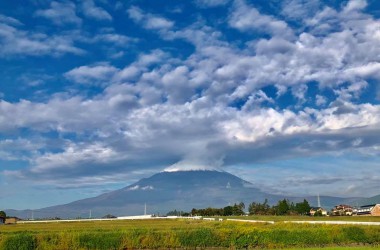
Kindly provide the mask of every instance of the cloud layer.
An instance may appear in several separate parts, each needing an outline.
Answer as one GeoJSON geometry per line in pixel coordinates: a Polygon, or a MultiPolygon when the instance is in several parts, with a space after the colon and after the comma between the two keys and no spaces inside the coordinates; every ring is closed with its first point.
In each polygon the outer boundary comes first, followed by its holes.
{"type": "MultiPolygon", "coordinates": [[[[4,164],[1,170],[3,178],[66,188],[117,183],[166,168],[173,169],[214,168],[254,174],[258,177],[248,175],[246,179],[255,183],[266,183],[264,187],[278,193],[277,186],[294,193],[295,179],[314,184],[310,194],[324,185],[331,187],[353,183],[359,187],[361,180],[372,176],[364,168],[373,168],[374,162],[380,155],[380,90],[378,83],[380,75],[380,18],[367,12],[368,3],[363,0],[346,2],[340,6],[331,6],[321,1],[288,0],[276,13],[270,6],[262,6],[242,0],[230,1],[195,1],[189,4],[198,14],[181,19],[176,16],[187,9],[180,5],[176,9],[122,4],[113,5],[107,2],[85,1],[80,5],[74,2],[55,2],[42,6],[33,6],[35,25],[25,25],[22,17],[0,14],[0,51],[3,59],[8,61],[8,82],[21,85],[12,74],[12,62],[27,63],[35,57],[44,65],[42,69],[29,69],[34,76],[43,75],[38,84],[6,89],[0,98],[0,159],[4,164]],[[334,166],[320,175],[311,176],[307,159],[336,158],[338,165],[345,155],[357,157],[341,166],[334,166]],[[287,174],[284,179],[268,182],[263,171],[271,172],[282,161],[293,161],[303,166],[280,166],[280,173],[287,174]],[[363,167],[358,178],[337,179],[345,172],[357,170],[354,163],[363,158],[363,167]],[[225,19],[209,18],[204,14],[215,9],[225,12],[225,19]],[[49,19],[50,25],[37,23],[49,19]]],[[[347,188],[336,195],[350,195],[347,188]]],[[[316,165],[324,165],[317,160],[316,165]]]]}

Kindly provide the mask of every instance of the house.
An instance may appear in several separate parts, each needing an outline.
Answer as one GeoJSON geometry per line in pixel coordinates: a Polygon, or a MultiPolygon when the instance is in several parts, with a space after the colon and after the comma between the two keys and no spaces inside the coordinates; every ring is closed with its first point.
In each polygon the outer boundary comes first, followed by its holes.
{"type": "Polygon", "coordinates": [[[310,210],[310,214],[311,216],[315,216],[317,214],[315,213],[320,213],[321,216],[327,216],[327,210],[323,209],[325,208],[319,207],[312,207],[310,210]]]}
{"type": "Polygon", "coordinates": [[[5,217],[0,216],[0,224],[4,224],[6,219],[5,217]]]}
{"type": "Polygon", "coordinates": [[[5,224],[16,224],[20,219],[16,217],[7,217],[5,220],[5,224]]]}
{"type": "Polygon", "coordinates": [[[336,206],[332,209],[331,214],[335,216],[351,216],[353,213],[353,207],[343,204],[341,204],[336,206]]]}
{"type": "Polygon", "coordinates": [[[368,205],[362,206],[354,210],[354,214],[358,215],[359,216],[380,216],[380,204],[371,204],[373,205],[368,205]]]}

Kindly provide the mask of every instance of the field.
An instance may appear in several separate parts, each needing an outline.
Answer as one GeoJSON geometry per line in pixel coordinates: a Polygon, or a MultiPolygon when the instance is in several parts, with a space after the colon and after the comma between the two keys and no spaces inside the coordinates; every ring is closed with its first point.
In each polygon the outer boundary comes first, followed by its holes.
{"type": "Polygon", "coordinates": [[[152,249],[185,248],[190,249],[201,248],[205,249],[210,247],[235,249],[252,248],[290,248],[294,249],[326,247],[335,247],[323,249],[351,249],[355,250],[374,249],[380,245],[380,226],[324,225],[309,225],[291,224],[280,222],[274,224],[235,222],[221,221],[223,222],[179,219],[177,220],[145,220],[123,221],[73,222],[42,223],[30,224],[4,225],[0,226],[0,249],[29,249],[123,249],[152,249]]]}
{"type": "Polygon", "coordinates": [[[303,220],[310,221],[352,221],[371,222],[380,222],[380,216],[376,217],[377,216],[327,216],[329,217],[323,216],[272,216],[268,216],[259,215],[255,216],[247,216],[227,217],[230,218],[241,219],[254,220],[258,220],[273,221],[277,222],[284,221],[299,221],[303,220]]]}

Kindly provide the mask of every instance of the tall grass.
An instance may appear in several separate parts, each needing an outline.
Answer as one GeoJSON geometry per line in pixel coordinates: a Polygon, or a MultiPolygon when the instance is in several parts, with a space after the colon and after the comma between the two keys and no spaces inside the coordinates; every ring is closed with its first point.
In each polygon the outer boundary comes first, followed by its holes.
{"type": "Polygon", "coordinates": [[[22,232],[17,234],[6,237],[3,244],[2,249],[7,250],[26,250],[35,249],[37,248],[37,244],[36,237],[33,235],[26,232],[22,232]]]}
{"type": "Polygon", "coordinates": [[[0,249],[45,249],[49,250],[76,249],[138,249],[179,248],[200,248],[215,247],[239,249],[264,248],[317,247],[348,245],[357,245],[380,246],[380,226],[316,225],[307,225],[280,223],[272,225],[235,222],[225,222],[183,221],[153,221],[114,222],[99,222],[59,223],[52,225],[41,224],[29,225],[1,226],[0,231],[0,249]]]}

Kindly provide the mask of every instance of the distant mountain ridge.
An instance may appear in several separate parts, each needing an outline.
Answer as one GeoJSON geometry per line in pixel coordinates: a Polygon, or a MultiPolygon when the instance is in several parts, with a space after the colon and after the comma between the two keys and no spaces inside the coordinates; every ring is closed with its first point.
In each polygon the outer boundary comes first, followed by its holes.
{"type": "MultiPolygon", "coordinates": [[[[148,209],[148,213],[165,213],[173,209],[188,211],[194,208],[217,207],[222,207],[243,201],[246,204],[253,202],[262,202],[267,198],[270,204],[275,204],[278,200],[286,198],[292,201],[297,202],[305,198],[308,199],[311,205],[316,205],[316,197],[288,197],[266,193],[256,187],[251,183],[229,173],[221,171],[211,170],[192,170],[188,171],[180,171],[160,172],[148,178],[144,178],[132,184],[121,189],[99,195],[95,197],[79,200],[66,204],[33,210],[34,218],[39,218],[56,217],[67,218],[88,217],[90,209],[93,217],[101,217],[107,214],[112,214],[117,216],[143,214],[145,203],[148,209]]],[[[329,207],[343,203],[350,203],[358,198],[345,198],[322,196],[323,206],[329,207]]],[[[23,218],[31,218],[31,210],[7,210],[9,215],[17,216],[23,218]]]]}

